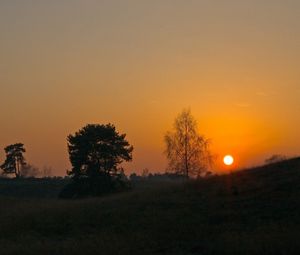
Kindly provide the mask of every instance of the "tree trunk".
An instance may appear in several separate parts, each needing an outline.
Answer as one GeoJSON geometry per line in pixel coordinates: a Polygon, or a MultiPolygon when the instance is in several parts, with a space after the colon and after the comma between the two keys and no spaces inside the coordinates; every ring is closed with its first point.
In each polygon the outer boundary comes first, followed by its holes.
{"type": "Polygon", "coordinates": [[[20,176],[20,165],[18,161],[19,160],[16,160],[16,164],[15,171],[16,178],[19,178],[20,176]]]}
{"type": "Polygon", "coordinates": [[[185,158],[185,171],[186,177],[188,180],[189,174],[188,158],[188,128],[186,124],[185,127],[185,156],[184,154],[185,158]]]}

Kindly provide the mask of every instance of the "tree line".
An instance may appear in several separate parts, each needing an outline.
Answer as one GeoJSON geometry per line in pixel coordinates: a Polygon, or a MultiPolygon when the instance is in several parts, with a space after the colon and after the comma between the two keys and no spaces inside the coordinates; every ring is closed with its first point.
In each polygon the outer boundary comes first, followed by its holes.
{"type": "MultiPolygon", "coordinates": [[[[72,168],[67,173],[72,179],[72,183],[65,188],[62,192],[62,197],[73,197],[89,195],[98,195],[107,192],[126,188],[125,175],[121,164],[132,160],[133,147],[126,139],[126,134],[120,134],[114,125],[110,124],[88,124],[74,134],[70,134],[67,138],[67,142],[69,158],[72,168]]],[[[168,168],[166,171],[185,178],[200,177],[208,171],[213,159],[209,149],[209,140],[202,135],[198,133],[197,122],[188,109],[182,111],[175,119],[172,131],[167,132],[164,138],[166,148],[165,152],[168,162],[168,168]]],[[[24,154],[26,151],[23,143],[15,143],[4,148],[6,155],[5,162],[0,166],[4,174],[14,174],[17,178],[21,177],[27,166],[24,154]]]]}

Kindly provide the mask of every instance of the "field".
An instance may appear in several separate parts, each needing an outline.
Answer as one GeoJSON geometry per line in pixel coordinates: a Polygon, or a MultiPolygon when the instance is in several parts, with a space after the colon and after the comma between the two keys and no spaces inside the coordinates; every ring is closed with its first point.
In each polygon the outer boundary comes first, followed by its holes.
{"type": "Polygon", "coordinates": [[[300,175],[300,159],[297,158],[268,166],[210,178],[201,181],[179,182],[160,182],[142,181],[134,183],[131,191],[106,197],[71,201],[59,200],[56,197],[59,191],[65,184],[67,180],[0,180],[0,255],[15,254],[115,254],[215,254],[299,254],[300,250],[300,175]]]}

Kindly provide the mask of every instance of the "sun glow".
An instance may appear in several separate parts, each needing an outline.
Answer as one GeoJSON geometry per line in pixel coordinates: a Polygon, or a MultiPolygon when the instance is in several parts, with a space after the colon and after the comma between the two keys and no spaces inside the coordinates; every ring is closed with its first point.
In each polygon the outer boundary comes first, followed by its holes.
{"type": "Polygon", "coordinates": [[[234,161],[234,158],[230,155],[226,155],[223,160],[224,164],[228,166],[232,165],[234,161]]]}

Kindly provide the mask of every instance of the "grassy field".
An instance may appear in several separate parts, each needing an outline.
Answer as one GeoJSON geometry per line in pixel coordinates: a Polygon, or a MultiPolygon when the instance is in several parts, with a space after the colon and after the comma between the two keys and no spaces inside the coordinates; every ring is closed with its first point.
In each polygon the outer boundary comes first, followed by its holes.
{"type": "Polygon", "coordinates": [[[65,181],[37,180],[0,180],[0,254],[52,254],[201,254],[300,254],[300,248],[300,172],[300,158],[268,166],[222,176],[212,177],[206,180],[181,183],[171,182],[136,182],[132,191],[100,198],[71,201],[59,200],[55,198],[65,181]]]}

